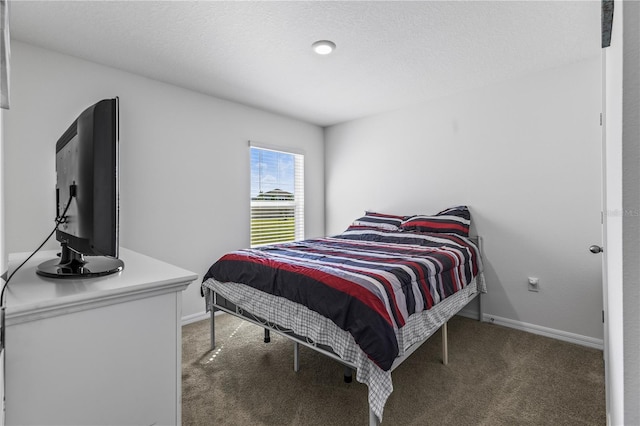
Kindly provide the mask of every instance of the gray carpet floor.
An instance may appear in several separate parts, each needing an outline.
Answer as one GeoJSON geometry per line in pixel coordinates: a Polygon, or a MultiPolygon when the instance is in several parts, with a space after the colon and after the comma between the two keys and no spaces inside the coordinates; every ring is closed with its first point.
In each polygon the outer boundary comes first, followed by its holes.
{"type": "MultiPolygon", "coordinates": [[[[441,337],[439,331],[398,368],[392,374],[394,390],[385,406],[383,425],[605,425],[604,366],[601,351],[462,317],[454,317],[449,323],[449,365],[441,363],[441,337]]],[[[183,327],[182,388],[182,425],[368,425],[367,387],[359,382],[344,383],[342,365],[305,347],[300,350],[301,371],[293,372],[293,343],[287,339],[272,333],[271,343],[263,344],[263,329],[224,313],[216,318],[217,349],[209,350],[209,322],[201,321],[183,327]]]]}

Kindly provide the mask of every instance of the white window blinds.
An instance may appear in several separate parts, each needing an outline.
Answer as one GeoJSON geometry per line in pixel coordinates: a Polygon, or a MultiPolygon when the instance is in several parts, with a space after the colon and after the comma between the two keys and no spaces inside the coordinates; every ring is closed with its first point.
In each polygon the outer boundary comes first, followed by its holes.
{"type": "Polygon", "coordinates": [[[286,242],[304,239],[304,155],[259,147],[250,146],[251,184],[251,247],[280,242],[286,242]]]}

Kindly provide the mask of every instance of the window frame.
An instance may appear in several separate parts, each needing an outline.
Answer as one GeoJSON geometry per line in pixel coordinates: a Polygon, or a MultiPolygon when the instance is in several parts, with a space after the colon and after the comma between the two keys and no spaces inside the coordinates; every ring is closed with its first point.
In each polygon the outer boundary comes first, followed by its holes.
{"type": "MultiPolygon", "coordinates": [[[[249,178],[250,182],[249,187],[250,211],[250,247],[253,248],[276,243],[297,241],[305,239],[304,224],[304,168],[305,156],[304,152],[299,150],[249,141],[249,178]],[[254,178],[253,168],[252,149],[275,152],[293,156],[294,162],[294,200],[255,200],[252,191],[252,187],[254,178]],[[260,242],[256,243],[254,221],[260,214],[256,212],[255,207],[261,207],[266,210],[270,208],[274,209],[273,214],[278,214],[275,210],[282,209],[289,209],[293,208],[293,217],[294,221],[293,238],[289,238],[281,239],[277,238],[278,231],[274,231],[270,239],[268,232],[266,233],[266,242],[260,242]]],[[[265,241],[263,237],[260,241],[265,241]]]]}

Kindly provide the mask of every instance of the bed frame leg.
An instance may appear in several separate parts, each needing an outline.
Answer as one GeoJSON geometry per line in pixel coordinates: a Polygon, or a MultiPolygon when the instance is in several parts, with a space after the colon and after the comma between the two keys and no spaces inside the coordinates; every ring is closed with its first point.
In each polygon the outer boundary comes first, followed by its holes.
{"type": "Polygon", "coordinates": [[[353,369],[347,366],[344,366],[344,382],[347,383],[351,383],[353,379],[353,369]]]}
{"type": "Polygon", "coordinates": [[[369,426],[379,426],[380,424],[377,417],[374,413],[370,406],[369,409],[369,426]]]}
{"type": "Polygon", "coordinates": [[[215,314],[213,306],[211,306],[210,309],[210,339],[211,349],[215,349],[215,314]]]}
{"type": "MultiPolygon", "coordinates": [[[[479,322],[483,322],[484,320],[484,312],[482,300],[483,300],[483,296],[482,292],[478,289],[478,308],[479,322]]],[[[484,244],[483,237],[479,236],[478,237],[478,248],[480,252],[480,254],[483,258],[484,252],[484,244]]],[[[484,281],[484,277],[479,275],[476,279],[479,279],[484,281]]]]}
{"type": "Polygon", "coordinates": [[[269,343],[270,341],[270,330],[269,330],[265,328],[264,331],[264,343],[269,343]]]}
{"type": "Polygon", "coordinates": [[[442,360],[444,365],[448,365],[448,326],[447,328],[448,323],[446,321],[442,326],[442,360]]]}
{"type": "Polygon", "coordinates": [[[299,344],[298,342],[294,342],[294,372],[298,372],[300,368],[299,357],[299,344]]]}

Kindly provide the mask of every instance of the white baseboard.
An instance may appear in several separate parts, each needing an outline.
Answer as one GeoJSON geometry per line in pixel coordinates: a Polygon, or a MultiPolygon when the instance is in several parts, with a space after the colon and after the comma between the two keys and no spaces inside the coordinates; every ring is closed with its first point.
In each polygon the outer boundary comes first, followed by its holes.
{"type": "Polygon", "coordinates": [[[455,315],[457,315],[476,320],[478,320],[479,316],[479,313],[476,311],[464,309],[460,311],[455,315]]]}
{"type": "Polygon", "coordinates": [[[209,313],[205,312],[204,312],[193,314],[181,317],[181,322],[182,326],[196,322],[209,318],[209,313]]]}
{"type": "MultiPolygon", "coordinates": [[[[203,320],[207,320],[210,318],[210,314],[207,312],[200,312],[202,313],[190,314],[192,315],[183,316],[181,319],[181,324],[182,326],[203,320]]],[[[219,310],[215,312],[216,316],[224,313],[225,312],[219,310]]]]}
{"type": "Polygon", "coordinates": [[[603,340],[563,331],[532,324],[488,314],[484,314],[483,318],[485,322],[496,324],[540,335],[596,349],[603,350],[604,346],[603,340]]]}
{"type": "MultiPolygon", "coordinates": [[[[519,330],[552,338],[596,349],[603,350],[604,344],[603,340],[541,326],[488,314],[484,314],[483,318],[485,322],[496,324],[519,330]]],[[[208,312],[202,312],[182,317],[181,322],[182,326],[210,318],[208,312]]],[[[463,310],[457,314],[461,316],[478,320],[478,313],[471,310],[463,310]]],[[[215,315],[223,314],[223,311],[217,311],[215,315]]]]}

